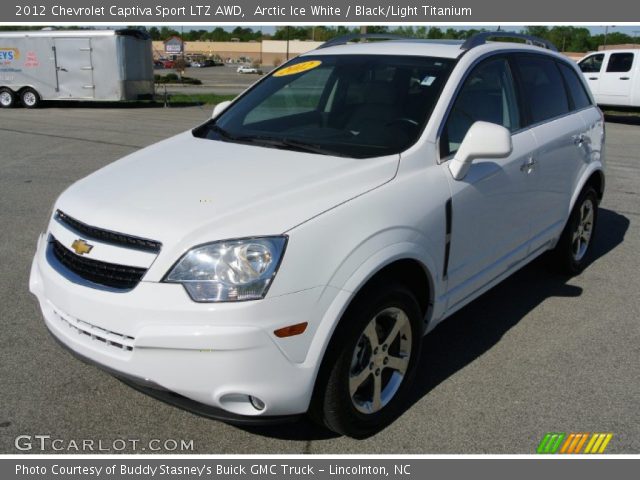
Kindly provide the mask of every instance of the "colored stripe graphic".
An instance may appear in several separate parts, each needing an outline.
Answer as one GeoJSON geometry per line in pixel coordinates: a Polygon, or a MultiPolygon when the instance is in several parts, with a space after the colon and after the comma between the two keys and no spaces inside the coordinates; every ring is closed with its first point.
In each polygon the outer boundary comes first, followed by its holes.
{"type": "Polygon", "coordinates": [[[565,433],[558,433],[550,432],[545,435],[539,445],[537,449],[537,453],[542,454],[555,454],[566,435],[565,433]]]}
{"type": "Polygon", "coordinates": [[[556,432],[548,432],[542,439],[536,450],[538,454],[580,454],[581,452],[585,454],[600,454],[604,453],[613,436],[613,433],[570,433],[568,434],[556,432]],[[582,451],[586,443],[586,448],[582,451]]]}
{"type": "Polygon", "coordinates": [[[588,433],[572,433],[568,435],[568,436],[559,453],[564,454],[576,454],[580,452],[589,435],[588,433]]]}
{"type": "Polygon", "coordinates": [[[589,454],[602,454],[605,450],[609,443],[612,438],[613,434],[609,433],[594,433],[587,446],[584,453],[589,454]]]}

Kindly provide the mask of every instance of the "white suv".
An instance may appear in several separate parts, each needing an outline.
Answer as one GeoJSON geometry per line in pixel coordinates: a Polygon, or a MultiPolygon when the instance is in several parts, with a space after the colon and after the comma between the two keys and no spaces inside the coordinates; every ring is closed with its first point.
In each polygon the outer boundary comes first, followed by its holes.
{"type": "Polygon", "coordinates": [[[332,430],[355,437],[368,436],[393,420],[402,410],[420,355],[422,336],[447,317],[544,252],[552,249],[557,263],[570,273],[579,273],[587,262],[604,187],[604,122],[575,64],[554,51],[521,43],[487,42],[488,34],[480,34],[463,43],[400,40],[357,43],[338,40],[290,61],[251,87],[229,105],[218,105],[212,119],[196,128],[132,154],[75,183],[59,197],[45,232],[40,237],[31,272],[30,290],[37,296],[49,331],[66,348],[157,397],[213,417],[240,423],[271,422],[308,412],[332,430]]]}

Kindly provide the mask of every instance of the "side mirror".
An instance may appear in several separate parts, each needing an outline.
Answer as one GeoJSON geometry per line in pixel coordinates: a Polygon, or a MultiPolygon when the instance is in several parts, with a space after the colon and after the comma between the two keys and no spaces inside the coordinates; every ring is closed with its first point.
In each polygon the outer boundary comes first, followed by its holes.
{"type": "Polygon", "coordinates": [[[510,131],[504,127],[496,124],[482,121],[477,121],[470,128],[464,138],[454,157],[449,163],[449,168],[452,175],[455,180],[462,180],[466,175],[473,161],[478,158],[503,158],[508,156],[512,151],[512,144],[510,131]]]}
{"type": "Polygon", "coordinates": [[[212,114],[212,118],[214,118],[220,115],[231,103],[231,101],[224,101],[222,102],[217,104],[214,108],[212,114]]]}

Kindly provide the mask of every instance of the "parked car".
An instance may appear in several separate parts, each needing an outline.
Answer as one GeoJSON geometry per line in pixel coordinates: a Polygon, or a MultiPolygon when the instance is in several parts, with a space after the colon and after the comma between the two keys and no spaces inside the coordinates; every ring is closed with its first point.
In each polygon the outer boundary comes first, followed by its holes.
{"type": "Polygon", "coordinates": [[[246,74],[255,74],[259,73],[258,69],[254,67],[248,66],[246,66],[242,65],[244,66],[239,66],[237,69],[237,73],[246,74]]]}
{"type": "Polygon", "coordinates": [[[205,61],[192,61],[194,62],[190,62],[190,67],[195,68],[201,68],[207,66],[205,63],[205,61]]]}
{"type": "Polygon", "coordinates": [[[210,121],[158,144],[140,150],[70,186],[55,202],[52,217],[39,240],[30,275],[30,289],[39,300],[46,326],[63,346],[153,395],[186,408],[237,423],[272,422],[307,413],[331,430],[355,437],[366,437],[388,424],[402,412],[418,369],[423,336],[445,319],[546,251],[565,272],[576,275],[588,265],[604,186],[604,121],[576,65],[552,49],[487,39],[521,34],[479,33],[463,43],[400,41],[349,44],[345,38],[334,40],[283,65],[233,101],[217,105],[210,121]]]}
{"type": "Polygon", "coordinates": [[[173,69],[175,65],[175,61],[173,60],[162,60],[163,67],[166,69],[173,69]]]}
{"type": "Polygon", "coordinates": [[[623,50],[609,50],[591,53],[579,61],[579,66],[584,75],[597,103],[601,105],[631,107],[640,107],[640,49],[625,49],[623,50]]]}

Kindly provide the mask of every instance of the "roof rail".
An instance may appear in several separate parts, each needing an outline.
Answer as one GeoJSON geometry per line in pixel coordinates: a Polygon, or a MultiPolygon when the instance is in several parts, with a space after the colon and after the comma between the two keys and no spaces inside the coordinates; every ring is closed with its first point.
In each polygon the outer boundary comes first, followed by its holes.
{"type": "Polygon", "coordinates": [[[370,33],[368,34],[349,34],[334,38],[327,41],[318,47],[318,49],[326,48],[331,46],[342,45],[354,40],[361,39],[405,40],[408,38],[399,35],[379,33],[370,33]]]}
{"type": "Polygon", "coordinates": [[[558,51],[557,47],[551,42],[537,37],[514,32],[497,31],[495,32],[480,32],[473,35],[462,44],[461,49],[464,50],[469,50],[478,46],[485,44],[489,38],[496,38],[494,37],[504,38],[521,39],[525,40],[527,44],[540,46],[555,52],[558,51]]]}

